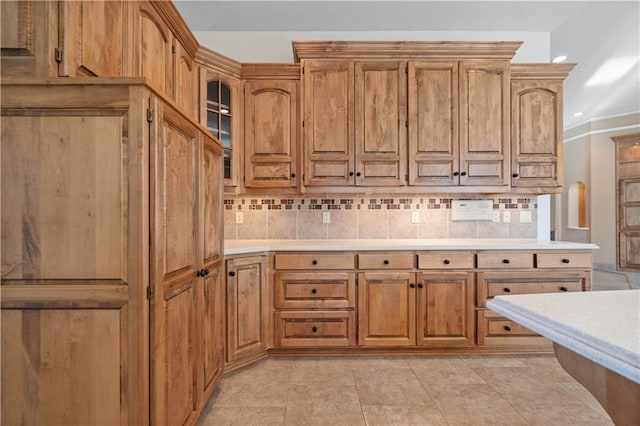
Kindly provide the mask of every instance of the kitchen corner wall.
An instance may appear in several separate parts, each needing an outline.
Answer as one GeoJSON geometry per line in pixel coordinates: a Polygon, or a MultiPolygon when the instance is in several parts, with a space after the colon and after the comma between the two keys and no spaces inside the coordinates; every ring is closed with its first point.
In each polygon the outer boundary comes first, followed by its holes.
{"type": "Polygon", "coordinates": [[[245,196],[229,197],[225,198],[224,223],[225,239],[365,239],[470,238],[535,239],[537,235],[537,205],[535,196],[494,195],[490,196],[450,196],[446,194],[412,195],[384,194],[369,195],[319,194],[314,196],[294,197],[272,196],[245,196]],[[500,211],[500,222],[484,221],[451,221],[451,201],[457,199],[492,199],[494,211],[500,211]],[[524,211],[531,212],[531,222],[520,222],[520,214],[524,211]],[[411,221],[412,211],[419,211],[419,223],[415,224],[411,221]],[[323,212],[330,212],[330,224],[323,223],[323,212]],[[511,220],[508,224],[502,221],[506,211],[510,212],[511,220]],[[236,224],[237,212],[242,212],[243,223],[236,224]]]}

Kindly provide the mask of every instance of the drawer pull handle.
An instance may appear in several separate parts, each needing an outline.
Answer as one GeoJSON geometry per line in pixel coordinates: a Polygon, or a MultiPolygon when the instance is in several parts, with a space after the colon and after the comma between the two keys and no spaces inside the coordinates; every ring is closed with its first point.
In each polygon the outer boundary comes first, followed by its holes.
{"type": "Polygon", "coordinates": [[[450,263],[451,262],[447,259],[445,259],[443,263],[446,265],[449,265],[450,263]]]}
{"type": "Polygon", "coordinates": [[[419,283],[418,286],[420,288],[424,288],[424,284],[423,283],[419,283]]]}
{"type": "Polygon", "coordinates": [[[316,290],[315,288],[311,290],[312,294],[317,294],[317,288],[316,290]]]}
{"type": "Polygon", "coordinates": [[[458,176],[459,175],[459,171],[458,173],[457,171],[453,173],[454,176],[458,176]]]}
{"type": "Polygon", "coordinates": [[[294,174],[293,172],[291,175],[291,178],[295,178],[296,176],[295,172],[294,174]]]}
{"type": "Polygon", "coordinates": [[[570,259],[564,258],[563,260],[562,258],[562,263],[567,264],[571,263],[570,262],[570,259]]]}
{"type": "Polygon", "coordinates": [[[515,173],[511,176],[515,178],[519,177],[519,174],[518,173],[515,173]]]}
{"type": "Polygon", "coordinates": [[[319,264],[318,263],[318,261],[314,259],[313,261],[312,259],[312,264],[315,265],[319,264]]]}
{"type": "Polygon", "coordinates": [[[560,290],[560,291],[564,292],[568,292],[568,288],[563,286],[559,288],[560,290]]]}
{"type": "Polygon", "coordinates": [[[507,287],[506,287],[502,290],[506,293],[510,293],[511,291],[511,289],[507,287]]]}
{"type": "Polygon", "coordinates": [[[229,274],[229,276],[233,277],[237,274],[233,271],[230,271],[229,274]]]}
{"type": "Polygon", "coordinates": [[[389,265],[390,263],[390,261],[386,259],[382,262],[386,265],[389,265]]]}
{"type": "Polygon", "coordinates": [[[506,325],[504,327],[505,332],[506,331],[511,331],[511,327],[506,325]]]}
{"type": "Polygon", "coordinates": [[[415,284],[414,283],[410,283],[409,287],[410,285],[410,288],[415,288],[415,284]]]}
{"type": "Polygon", "coordinates": [[[464,171],[459,174],[462,176],[466,176],[467,174],[468,173],[464,171]]]}
{"type": "Polygon", "coordinates": [[[509,264],[510,262],[510,260],[508,259],[503,259],[503,263],[505,264],[509,264]]]}
{"type": "Polygon", "coordinates": [[[319,330],[318,329],[315,325],[313,328],[312,326],[312,332],[315,333],[319,330]]]}
{"type": "Polygon", "coordinates": [[[361,172],[357,172],[356,175],[358,177],[362,176],[361,175],[361,172]]]}

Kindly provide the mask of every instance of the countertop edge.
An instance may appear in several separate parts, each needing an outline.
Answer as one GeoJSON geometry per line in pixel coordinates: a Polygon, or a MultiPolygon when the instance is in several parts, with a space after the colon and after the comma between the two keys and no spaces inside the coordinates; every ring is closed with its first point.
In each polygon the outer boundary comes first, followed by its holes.
{"type": "Polygon", "coordinates": [[[487,308],[510,319],[566,348],[623,376],[630,380],[640,384],[640,364],[634,363],[633,358],[639,358],[640,354],[632,354],[625,350],[591,335],[592,342],[588,342],[582,337],[583,333],[567,327],[563,328],[558,322],[529,311],[522,311],[523,308],[519,306],[517,311],[505,300],[508,296],[498,296],[487,302],[487,308]],[[610,348],[611,352],[618,351],[623,357],[615,356],[605,350],[610,348]],[[542,319],[548,321],[543,324],[542,319]]]}
{"type": "Polygon", "coordinates": [[[592,250],[600,248],[596,245],[589,243],[561,242],[530,240],[478,240],[449,239],[445,240],[225,240],[224,256],[265,252],[287,251],[391,251],[412,250],[416,251],[425,250],[445,250],[449,251],[466,250],[592,250]]]}

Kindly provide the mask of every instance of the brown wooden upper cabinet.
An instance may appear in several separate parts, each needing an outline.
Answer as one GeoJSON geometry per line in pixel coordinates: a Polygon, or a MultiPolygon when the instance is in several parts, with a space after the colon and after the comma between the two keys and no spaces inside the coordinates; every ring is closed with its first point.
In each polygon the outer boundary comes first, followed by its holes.
{"type": "Polygon", "coordinates": [[[575,64],[512,64],[511,69],[511,142],[512,149],[511,184],[512,189],[548,193],[560,192],[562,188],[562,148],[563,144],[562,107],[562,89],[563,81],[575,64]]]}
{"type": "Polygon", "coordinates": [[[419,186],[508,186],[507,172],[509,154],[508,87],[508,61],[474,61],[410,61],[408,65],[409,151],[409,184],[419,186]]]}
{"type": "Polygon", "coordinates": [[[304,120],[305,164],[305,186],[406,186],[406,61],[306,61],[303,66],[305,116],[304,120]]]}
{"type": "Polygon", "coordinates": [[[242,77],[244,81],[244,183],[246,188],[295,188],[299,179],[297,175],[297,154],[299,123],[298,102],[299,80],[300,71],[298,66],[285,64],[245,64],[242,69],[242,77]]]}

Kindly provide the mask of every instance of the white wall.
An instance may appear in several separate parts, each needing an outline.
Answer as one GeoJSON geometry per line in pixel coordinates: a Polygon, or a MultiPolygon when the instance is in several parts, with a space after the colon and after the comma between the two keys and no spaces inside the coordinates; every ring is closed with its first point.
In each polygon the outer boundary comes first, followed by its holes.
{"type": "Polygon", "coordinates": [[[550,36],[549,32],[486,31],[332,31],[193,31],[199,43],[217,52],[241,62],[264,62],[289,63],[293,62],[292,41],[308,41],[315,40],[338,41],[344,40],[399,41],[524,41],[523,45],[519,49],[514,58],[513,62],[548,62],[550,53],[550,36]]]}

